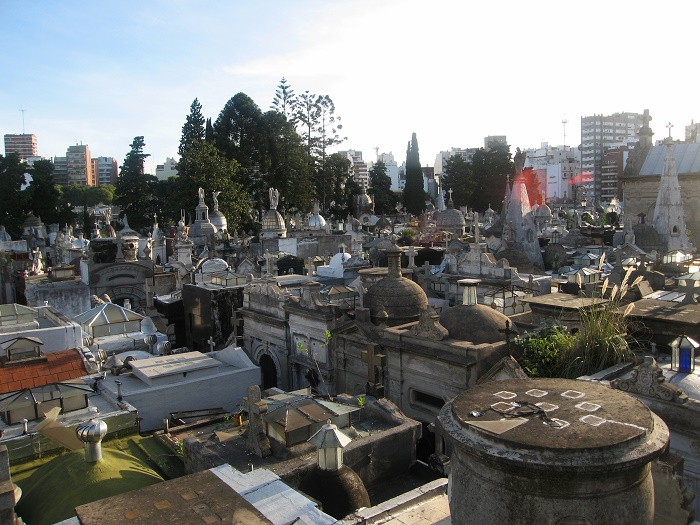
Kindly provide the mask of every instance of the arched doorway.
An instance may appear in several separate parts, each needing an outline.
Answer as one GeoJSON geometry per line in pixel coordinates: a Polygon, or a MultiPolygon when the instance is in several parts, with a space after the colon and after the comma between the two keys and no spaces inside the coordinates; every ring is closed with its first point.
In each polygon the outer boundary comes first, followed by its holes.
{"type": "Polygon", "coordinates": [[[266,354],[261,354],[259,365],[261,369],[261,376],[262,390],[277,387],[277,372],[275,364],[272,358],[266,354]]]}

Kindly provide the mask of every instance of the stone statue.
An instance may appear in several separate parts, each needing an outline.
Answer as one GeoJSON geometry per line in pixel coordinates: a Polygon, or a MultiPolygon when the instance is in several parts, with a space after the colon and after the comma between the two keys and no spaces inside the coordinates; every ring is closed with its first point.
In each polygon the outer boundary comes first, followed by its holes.
{"type": "Polygon", "coordinates": [[[204,189],[200,187],[198,190],[199,204],[200,205],[204,205],[204,189]]]}
{"type": "Polygon", "coordinates": [[[32,259],[33,257],[31,272],[35,274],[39,274],[43,269],[44,266],[43,261],[43,255],[40,248],[36,247],[32,252],[32,259]]]}
{"type": "Polygon", "coordinates": [[[520,148],[518,147],[514,156],[513,159],[515,167],[515,171],[516,177],[522,173],[527,156],[525,152],[520,150],[520,148]]]}
{"type": "Polygon", "coordinates": [[[222,193],[221,191],[216,191],[212,192],[213,205],[213,208],[216,212],[218,209],[218,204],[219,206],[218,199],[218,195],[222,193]]]}
{"type": "Polygon", "coordinates": [[[270,209],[277,209],[277,208],[279,201],[279,192],[278,190],[274,188],[270,188],[269,191],[270,205],[270,209]]]}

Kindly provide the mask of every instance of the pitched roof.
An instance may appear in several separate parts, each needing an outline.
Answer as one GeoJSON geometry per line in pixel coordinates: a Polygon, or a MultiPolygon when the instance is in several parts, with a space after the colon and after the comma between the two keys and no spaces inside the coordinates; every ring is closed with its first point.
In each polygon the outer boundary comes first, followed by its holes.
{"type": "MultiPolygon", "coordinates": [[[[696,143],[680,143],[672,146],[678,174],[700,173],[700,144],[696,143]]],[[[640,171],[639,175],[643,176],[660,175],[664,172],[666,145],[652,147],[649,152],[640,171]]]]}
{"type": "Polygon", "coordinates": [[[122,323],[130,321],[144,320],[143,316],[113,303],[108,302],[100,305],[80,314],[73,319],[83,325],[91,326],[118,323],[122,323]]]}
{"type": "Polygon", "coordinates": [[[46,361],[22,364],[23,365],[0,367],[0,394],[21,390],[25,388],[37,387],[81,377],[88,373],[84,365],[80,352],[74,349],[56,352],[45,353],[46,361]]]}

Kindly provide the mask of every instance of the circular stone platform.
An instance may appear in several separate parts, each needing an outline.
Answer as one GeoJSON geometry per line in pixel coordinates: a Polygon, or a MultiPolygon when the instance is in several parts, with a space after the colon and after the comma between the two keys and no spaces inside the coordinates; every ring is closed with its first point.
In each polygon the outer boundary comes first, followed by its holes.
{"type": "Polygon", "coordinates": [[[569,523],[561,520],[576,519],[570,523],[611,524],[632,524],[651,523],[654,506],[650,462],[665,451],[669,437],[667,426],[642,403],[631,396],[594,383],[559,379],[527,379],[495,381],[468,390],[443,407],[438,418],[441,433],[452,446],[450,483],[452,520],[458,523],[501,524],[548,524],[569,523]]]}

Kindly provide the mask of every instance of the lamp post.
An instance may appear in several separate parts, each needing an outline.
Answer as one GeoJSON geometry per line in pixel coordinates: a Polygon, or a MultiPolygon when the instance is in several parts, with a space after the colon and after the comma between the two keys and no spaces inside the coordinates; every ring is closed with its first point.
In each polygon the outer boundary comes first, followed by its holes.
{"type": "Polygon", "coordinates": [[[672,370],[682,373],[692,373],[695,368],[695,354],[697,349],[700,344],[691,338],[683,335],[674,340],[671,344],[672,354],[672,370]]]}

